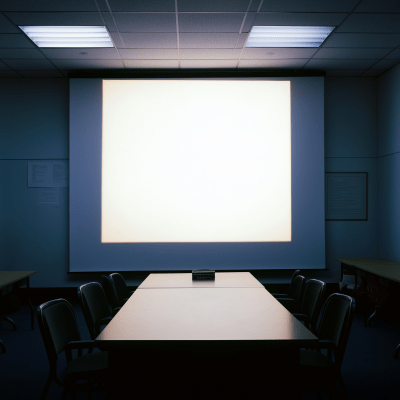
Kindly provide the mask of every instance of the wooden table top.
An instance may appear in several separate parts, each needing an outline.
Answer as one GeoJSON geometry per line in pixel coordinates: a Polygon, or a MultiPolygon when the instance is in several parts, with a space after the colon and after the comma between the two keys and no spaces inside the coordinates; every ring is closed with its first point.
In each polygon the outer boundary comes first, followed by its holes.
{"type": "Polygon", "coordinates": [[[0,271],[0,288],[4,287],[10,284],[17,282],[30,276],[36,273],[36,271],[0,271]]]}
{"type": "Polygon", "coordinates": [[[294,317],[264,288],[199,288],[195,290],[191,288],[171,289],[136,290],[123,307],[96,339],[96,344],[102,347],[114,348],[121,347],[134,348],[144,341],[240,341],[257,342],[272,347],[281,346],[286,347],[311,345],[317,341],[316,337],[300,322],[294,317]]]}
{"type": "Polygon", "coordinates": [[[154,274],[150,274],[137,289],[169,288],[265,288],[250,272],[217,272],[215,275],[215,280],[192,281],[192,273],[176,273],[154,274]]]}
{"type": "Polygon", "coordinates": [[[400,263],[393,261],[385,259],[379,259],[357,258],[337,258],[336,260],[344,264],[349,265],[381,277],[400,283],[400,263]]]}

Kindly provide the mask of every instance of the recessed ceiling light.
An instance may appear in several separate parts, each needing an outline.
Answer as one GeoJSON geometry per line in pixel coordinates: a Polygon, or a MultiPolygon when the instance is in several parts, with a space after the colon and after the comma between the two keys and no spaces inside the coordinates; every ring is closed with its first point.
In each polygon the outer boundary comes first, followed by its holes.
{"type": "Polygon", "coordinates": [[[104,26],[19,26],[30,39],[39,47],[114,47],[107,30],[104,26]]]}
{"type": "Polygon", "coordinates": [[[318,47],[322,44],[329,34],[333,31],[335,27],[315,26],[254,26],[251,31],[247,42],[246,47],[318,47]]]}

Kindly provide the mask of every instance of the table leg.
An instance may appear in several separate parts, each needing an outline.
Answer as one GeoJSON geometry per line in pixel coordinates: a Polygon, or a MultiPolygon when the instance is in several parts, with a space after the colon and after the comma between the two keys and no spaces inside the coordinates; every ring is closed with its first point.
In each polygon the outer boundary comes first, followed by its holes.
{"type": "Polygon", "coordinates": [[[29,276],[27,279],[27,295],[28,303],[30,308],[31,314],[31,329],[34,330],[34,311],[29,295],[29,286],[30,288],[29,281],[29,276]]]}

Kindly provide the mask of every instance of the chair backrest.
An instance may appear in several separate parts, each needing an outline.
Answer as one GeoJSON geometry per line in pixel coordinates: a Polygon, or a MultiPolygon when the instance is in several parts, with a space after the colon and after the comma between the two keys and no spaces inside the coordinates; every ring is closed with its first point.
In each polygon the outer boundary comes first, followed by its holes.
{"type": "Polygon", "coordinates": [[[93,340],[101,333],[98,331],[97,324],[104,318],[111,317],[110,307],[103,289],[99,283],[95,282],[93,282],[83,285],[78,288],[78,295],[91,338],[93,340]]]}
{"type": "Polygon", "coordinates": [[[109,275],[112,282],[117,300],[119,304],[117,305],[122,306],[122,305],[121,301],[126,298],[129,297],[128,290],[126,283],[124,279],[121,274],[117,273],[113,273],[109,275]]]}
{"type": "Polygon", "coordinates": [[[102,275],[101,278],[101,284],[106,295],[108,302],[112,309],[114,309],[118,306],[117,302],[118,303],[111,278],[107,277],[109,276],[102,275]]]}
{"type": "Polygon", "coordinates": [[[311,329],[315,333],[316,324],[320,313],[323,300],[326,288],[326,284],[320,280],[310,279],[305,285],[300,311],[303,314],[307,315],[310,321],[311,329]]]}
{"type": "Polygon", "coordinates": [[[300,274],[302,272],[298,269],[296,270],[295,270],[292,276],[290,284],[288,291],[288,293],[290,293],[292,289],[293,282],[296,276],[300,274]]]}
{"type": "Polygon", "coordinates": [[[335,358],[335,363],[340,367],[342,362],[350,331],[354,315],[355,301],[352,297],[342,294],[334,293],[326,300],[319,325],[318,330],[318,338],[321,340],[330,340],[336,345],[335,358]]]}
{"type": "Polygon", "coordinates": [[[297,275],[293,280],[291,286],[290,284],[290,289],[288,292],[288,297],[291,298],[296,301],[299,302],[302,296],[304,287],[305,280],[304,276],[300,275],[297,275]]]}
{"type": "Polygon", "coordinates": [[[81,339],[76,319],[71,305],[66,299],[56,299],[42,304],[37,308],[39,326],[45,347],[47,355],[51,364],[55,363],[60,352],[64,351],[67,344],[72,341],[80,341],[81,339]]]}

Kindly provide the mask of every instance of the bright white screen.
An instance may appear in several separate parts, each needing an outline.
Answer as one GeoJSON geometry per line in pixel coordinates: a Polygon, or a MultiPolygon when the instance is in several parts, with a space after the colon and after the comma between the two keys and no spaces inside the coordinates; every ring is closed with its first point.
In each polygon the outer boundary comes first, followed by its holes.
{"type": "Polygon", "coordinates": [[[289,81],[137,80],[103,80],[101,219],[101,242],[106,243],[192,242],[291,242],[292,229],[291,192],[291,97],[289,81]]]}

